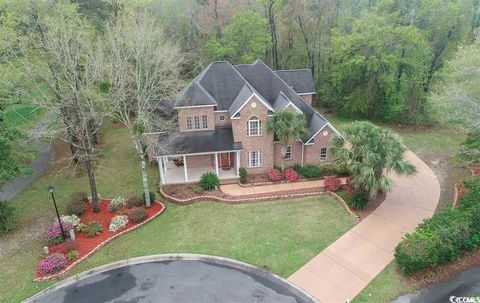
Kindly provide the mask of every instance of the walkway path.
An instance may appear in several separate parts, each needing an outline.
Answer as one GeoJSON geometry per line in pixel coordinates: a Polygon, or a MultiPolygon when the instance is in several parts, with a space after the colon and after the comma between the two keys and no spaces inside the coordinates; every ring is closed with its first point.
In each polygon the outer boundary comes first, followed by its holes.
{"type": "MultiPolygon", "coordinates": [[[[314,180],[312,181],[286,183],[266,185],[253,186],[249,187],[243,187],[237,184],[221,185],[221,190],[228,195],[237,196],[247,195],[268,193],[286,191],[293,190],[297,190],[317,188],[324,188],[324,180],[314,180]]],[[[345,178],[341,178],[342,184],[345,184],[345,178]]]]}
{"type": "Polygon", "coordinates": [[[42,142],[40,136],[50,124],[50,119],[47,117],[41,122],[34,126],[30,132],[30,139],[29,141],[32,147],[38,150],[38,155],[31,163],[32,174],[20,176],[0,187],[0,201],[8,201],[14,198],[14,197],[28,186],[49,167],[50,163],[54,160],[55,155],[53,150],[49,144],[42,142]]]}
{"type": "Polygon", "coordinates": [[[392,174],[393,187],[382,204],[371,214],[365,219],[311,260],[291,276],[288,279],[311,294],[324,303],[343,303],[353,298],[394,259],[393,250],[405,233],[413,231],[419,223],[433,215],[440,197],[440,185],[433,171],[413,153],[407,150],[406,157],[419,171],[413,176],[400,176],[392,174]]]}

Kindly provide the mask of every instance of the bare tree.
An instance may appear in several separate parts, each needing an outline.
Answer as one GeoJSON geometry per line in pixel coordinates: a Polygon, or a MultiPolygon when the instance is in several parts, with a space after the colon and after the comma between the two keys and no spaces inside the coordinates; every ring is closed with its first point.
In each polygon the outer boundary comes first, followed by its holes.
{"type": "Polygon", "coordinates": [[[20,58],[23,63],[22,71],[34,84],[47,90],[42,97],[36,98],[36,102],[52,116],[58,117],[64,124],[59,124],[59,128],[47,129],[43,135],[48,138],[61,140],[70,144],[74,158],[85,164],[89,182],[94,210],[99,212],[98,196],[94,170],[96,134],[103,122],[104,118],[108,116],[108,107],[98,89],[98,59],[93,31],[85,21],[77,14],[76,6],[66,1],[57,1],[52,3],[42,2],[32,8],[33,19],[36,30],[29,42],[23,46],[24,57],[20,58]]]}
{"type": "Polygon", "coordinates": [[[162,104],[170,102],[182,85],[179,74],[181,65],[183,60],[177,45],[166,38],[162,30],[150,15],[131,11],[119,15],[117,19],[107,27],[105,40],[104,63],[105,72],[109,85],[109,100],[114,107],[119,120],[128,128],[140,162],[142,177],[142,182],[147,208],[150,204],[146,167],[146,158],[145,147],[142,139],[145,132],[152,130],[170,132],[175,125],[171,116],[158,114],[158,110],[162,104]]]}

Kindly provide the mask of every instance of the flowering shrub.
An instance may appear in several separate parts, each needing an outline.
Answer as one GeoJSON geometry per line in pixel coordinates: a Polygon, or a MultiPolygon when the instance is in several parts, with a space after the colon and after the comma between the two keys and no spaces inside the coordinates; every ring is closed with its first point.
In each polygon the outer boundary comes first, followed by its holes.
{"type": "Polygon", "coordinates": [[[74,215],[62,215],[60,218],[62,222],[67,223],[73,226],[74,227],[78,226],[80,224],[81,220],[78,216],[74,215]]]}
{"type": "Polygon", "coordinates": [[[128,223],[128,217],[125,215],[118,215],[114,217],[113,217],[109,225],[109,230],[113,232],[115,232],[121,229],[125,228],[128,223]]]}
{"type": "Polygon", "coordinates": [[[340,188],[341,184],[341,180],[335,176],[326,176],[324,179],[324,184],[328,191],[335,192],[340,188]]]}
{"type": "Polygon", "coordinates": [[[284,176],[287,181],[294,181],[298,180],[298,173],[292,168],[287,168],[284,173],[284,176]]]}
{"type": "MultiPolygon", "coordinates": [[[[57,244],[62,242],[63,238],[61,233],[60,224],[57,222],[53,222],[55,223],[52,223],[48,226],[46,232],[45,230],[44,238],[49,245],[57,244]]],[[[69,231],[74,228],[73,227],[70,223],[64,222],[62,222],[62,226],[64,230],[66,238],[67,237],[69,237],[69,231]]]]}
{"type": "Polygon", "coordinates": [[[134,207],[136,208],[129,209],[128,212],[128,218],[132,221],[136,223],[138,223],[142,222],[146,219],[147,215],[147,213],[144,207],[134,207]]]}
{"type": "Polygon", "coordinates": [[[122,197],[118,197],[111,200],[108,206],[109,211],[114,212],[118,211],[118,210],[124,206],[125,206],[125,199],[122,197]]]}
{"type": "Polygon", "coordinates": [[[55,273],[60,271],[66,267],[68,263],[67,258],[62,254],[58,253],[54,253],[41,260],[38,265],[38,271],[43,275],[45,275],[55,273]]]}
{"type": "Polygon", "coordinates": [[[76,242],[73,239],[69,238],[65,240],[66,241],[62,244],[63,248],[63,250],[66,254],[67,253],[73,250],[76,250],[77,248],[76,242]]]}
{"type": "Polygon", "coordinates": [[[281,179],[282,175],[280,171],[281,170],[276,169],[272,169],[267,172],[267,177],[272,181],[279,181],[281,179]]]}
{"type": "Polygon", "coordinates": [[[145,204],[141,199],[139,196],[131,196],[130,198],[126,200],[126,206],[130,209],[135,207],[139,207],[144,205],[145,204]]]}

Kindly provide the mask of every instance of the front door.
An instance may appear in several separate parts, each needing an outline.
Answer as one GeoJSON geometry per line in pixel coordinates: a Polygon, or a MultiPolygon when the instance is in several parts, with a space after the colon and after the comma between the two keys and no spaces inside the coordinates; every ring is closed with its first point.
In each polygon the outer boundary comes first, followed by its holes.
{"type": "Polygon", "coordinates": [[[220,156],[220,166],[223,168],[230,168],[231,166],[231,164],[230,153],[221,153],[220,156]]]}

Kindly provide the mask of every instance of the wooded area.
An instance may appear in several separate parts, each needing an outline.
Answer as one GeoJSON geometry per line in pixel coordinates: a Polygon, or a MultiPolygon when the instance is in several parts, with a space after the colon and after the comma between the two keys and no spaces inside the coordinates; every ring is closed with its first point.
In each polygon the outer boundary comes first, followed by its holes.
{"type": "MultiPolygon", "coordinates": [[[[151,19],[155,29],[165,45],[172,45],[178,59],[178,73],[184,82],[191,79],[213,60],[228,60],[235,64],[250,63],[259,58],[275,69],[309,68],[313,72],[317,90],[316,104],[322,111],[385,122],[408,124],[433,124],[441,118],[464,124],[473,133],[478,133],[478,113],[479,108],[478,85],[468,82],[479,76],[478,67],[478,28],[480,24],[479,0],[157,0],[78,0],[66,1],[0,0],[0,105],[4,107],[26,101],[56,110],[63,121],[65,132],[75,158],[90,159],[94,155],[90,142],[105,116],[111,115],[112,107],[107,110],[104,102],[115,90],[110,91],[112,78],[105,69],[108,65],[101,46],[108,37],[110,28],[124,16],[151,19]],[[71,105],[82,110],[71,119],[71,105]],[[72,101],[79,96],[86,96],[85,103],[72,101]]],[[[4,150],[8,150],[19,135],[1,121],[4,150]]],[[[5,170],[21,171],[21,154],[10,153],[12,158],[5,170]]],[[[177,92],[166,87],[137,102],[150,101],[152,97],[171,96],[177,92]]]]}

